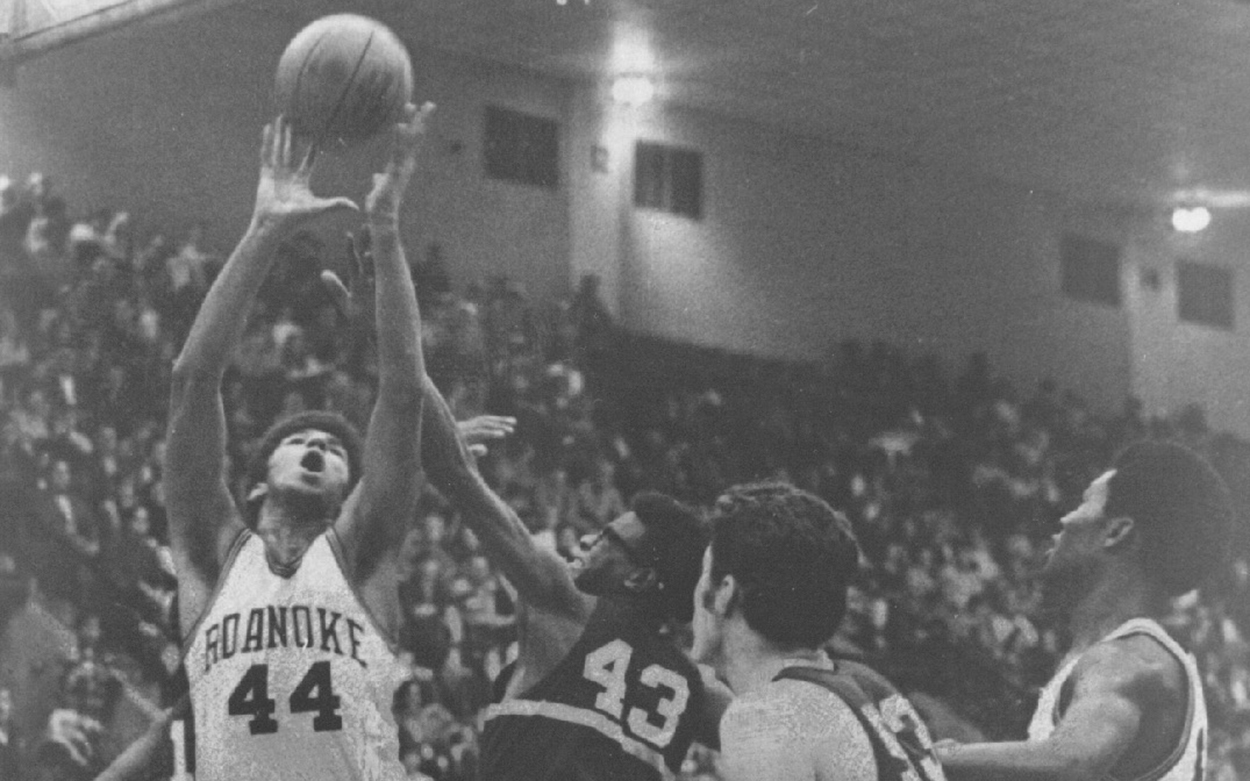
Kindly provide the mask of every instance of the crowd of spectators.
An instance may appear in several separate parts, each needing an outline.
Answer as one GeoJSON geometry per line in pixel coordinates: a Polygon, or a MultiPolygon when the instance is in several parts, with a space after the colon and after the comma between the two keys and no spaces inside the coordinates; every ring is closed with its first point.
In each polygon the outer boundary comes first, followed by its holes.
{"type": "MultiPolygon", "coordinates": [[[[1123,443],[1147,434],[1180,439],[1208,454],[1229,478],[1244,509],[1250,445],[1209,430],[1197,408],[1167,420],[1147,419],[1131,399],[1117,415],[1096,415],[1075,395],[1045,382],[1023,395],[976,354],[954,373],[938,361],[879,344],[844,343],[823,362],[795,365],[619,333],[589,276],[569,299],[544,305],[503,277],[453,293],[439,246],[414,251],[429,370],[460,420],[486,413],[516,417],[517,432],[481,459],[482,471],[543,545],[565,552],[620,512],[633,492],[650,487],[703,506],[733,482],[769,477],[793,481],[849,513],[863,544],[866,563],[834,651],[862,656],[907,688],[992,739],[1021,734],[1035,695],[1064,649],[1063,627],[1041,613],[1033,573],[1060,516],[1123,443]]],[[[128,691],[168,706],[180,692],[174,577],[167,545],[161,475],[166,400],[171,363],[222,260],[192,229],[180,240],[156,232],[139,240],[129,214],[103,211],[75,219],[44,176],[19,183],[0,178],[0,620],[36,608],[73,631],[75,649],[49,689],[10,661],[0,665],[0,773],[5,778],[91,778],[109,756],[107,736],[118,700],[128,691]]],[[[512,647],[514,606],[509,591],[453,508],[427,490],[400,553],[404,656],[413,674],[394,694],[402,758],[412,778],[472,779],[479,714],[512,647]]],[[[377,373],[367,335],[348,327],[317,279],[321,267],[347,268],[347,253],[304,234],[287,244],[262,292],[224,386],[233,463],[242,466],[273,417],[307,408],[336,408],[364,429],[377,373]]],[[[1206,678],[1215,779],[1250,776],[1250,559],[1242,536],[1230,566],[1211,587],[1178,603],[1168,626],[1197,654],[1206,678]]],[[[687,763],[690,778],[715,779],[715,754],[698,749],[687,763]]]]}

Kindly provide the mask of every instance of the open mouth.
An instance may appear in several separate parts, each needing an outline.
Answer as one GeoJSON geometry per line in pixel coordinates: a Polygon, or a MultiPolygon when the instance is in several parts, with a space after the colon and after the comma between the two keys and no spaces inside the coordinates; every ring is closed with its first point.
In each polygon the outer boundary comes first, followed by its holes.
{"type": "Polygon", "coordinates": [[[319,451],[315,450],[311,450],[300,460],[300,466],[307,471],[320,473],[323,470],[325,463],[324,455],[319,451]]]}

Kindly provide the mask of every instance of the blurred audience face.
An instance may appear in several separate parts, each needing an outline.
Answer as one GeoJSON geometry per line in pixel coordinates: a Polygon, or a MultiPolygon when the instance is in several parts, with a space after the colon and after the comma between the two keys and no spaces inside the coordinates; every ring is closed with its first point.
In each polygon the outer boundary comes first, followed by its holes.
{"type": "Polygon", "coordinates": [[[427,547],[433,547],[440,546],[444,541],[446,534],[446,521],[441,515],[435,514],[429,514],[423,519],[422,528],[424,540],[427,547]]]}
{"type": "Polygon", "coordinates": [[[133,535],[140,538],[148,536],[151,530],[150,516],[146,507],[140,506],[135,508],[131,516],[129,525],[130,531],[133,535]]]}
{"type": "Polygon", "coordinates": [[[59,460],[53,464],[50,476],[50,486],[53,492],[58,493],[65,493],[69,491],[72,481],[72,476],[70,467],[67,461],[59,460]]]}
{"type": "Polygon", "coordinates": [[[483,556],[477,555],[469,559],[468,566],[468,575],[472,583],[479,586],[484,584],[491,580],[492,576],[492,571],[488,560],[483,556]]]}
{"type": "Polygon", "coordinates": [[[91,614],[81,618],[76,633],[80,650],[92,650],[97,647],[102,636],[102,631],[100,619],[97,615],[91,614]]]}

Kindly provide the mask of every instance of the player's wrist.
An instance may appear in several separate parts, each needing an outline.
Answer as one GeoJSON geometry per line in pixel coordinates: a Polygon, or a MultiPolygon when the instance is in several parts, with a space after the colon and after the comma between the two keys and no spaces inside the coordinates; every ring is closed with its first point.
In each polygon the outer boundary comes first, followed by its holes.
{"type": "Polygon", "coordinates": [[[371,211],[366,214],[366,223],[370,231],[376,235],[380,233],[398,233],[399,228],[398,209],[392,210],[388,209],[380,211],[371,211]]]}
{"type": "Polygon", "coordinates": [[[265,209],[258,209],[253,215],[248,231],[255,238],[265,240],[282,240],[292,233],[298,221],[290,215],[265,209]]]}

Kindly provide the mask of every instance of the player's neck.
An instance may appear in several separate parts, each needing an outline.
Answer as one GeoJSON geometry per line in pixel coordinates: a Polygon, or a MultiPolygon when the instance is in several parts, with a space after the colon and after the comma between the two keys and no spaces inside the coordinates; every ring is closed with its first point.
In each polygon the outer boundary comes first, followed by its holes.
{"type": "Polygon", "coordinates": [[[1079,653],[1097,643],[1128,620],[1140,617],[1151,617],[1157,613],[1158,601],[1147,584],[1140,579],[1124,573],[1108,573],[1075,607],[1070,616],[1069,627],[1072,638],[1071,653],[1079,653]]]}
{"type": "Polygon", "coordinates": [[[266,554],[271,564],[285,567],[298,563],[314,540],[324,532],[329,525],[322,519],[311,521],[297,517],[292,513],[284,510],[283,506],[268,500],[262,508],[256,527],[256,533],[265,542],[266,554]]]}
{"type": "Polygon", "coordinates": [[[735,630],[731,629],[725,636],[725,660],[724,679],[736,696],[743,696],[762,688],[772,681],[775,676],[787,667],[798,666],[828,667],[829,659],[824,650],[800,649],[781,649],[744,625],[739,625],[735,630]]]}

